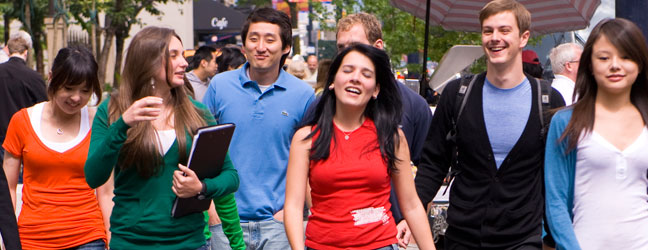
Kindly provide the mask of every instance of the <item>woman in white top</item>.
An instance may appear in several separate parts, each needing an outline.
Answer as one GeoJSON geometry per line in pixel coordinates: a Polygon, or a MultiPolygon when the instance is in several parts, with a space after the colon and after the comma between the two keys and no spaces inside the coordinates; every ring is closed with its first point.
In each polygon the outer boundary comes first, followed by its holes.
{"type": "Polygon", "coordinates": [[[14,114],[9,125],[3,146],[7,152],[4,156],[4,166],[13,203],[15,208],[17,183],[21,164],[23,165],[24,181],[22,192],[22,209],[18,218],[19,233],[23,249],[104,249],[108,240],[109,219],[112,208],[113,186],[111,181],[97,188],[96,192],[85,183],[84,166],[90,143],[91,127],[96,108],[89,108],[87,104],[93,94],[101,99],[101,90],[97,75],[97,63],[89,50],[82,47],[68,47],[60,50],[54,59],[47,92],[49,100],[21,110],[14,114]]]}
{"type": "Polygon", "coordinates": [[[577,100],[575,104],[553,116],[547,140],[545,160],[546,210],[549,227],[559,249],[648,249],[648,155],[645,151],[648,146],[648,131],[645,126],[648,119],[648,50],[644,36],[635,24],[627,20],[618,18],[601,21],[593,30],[584,46],[576,83],[577,100]]]}

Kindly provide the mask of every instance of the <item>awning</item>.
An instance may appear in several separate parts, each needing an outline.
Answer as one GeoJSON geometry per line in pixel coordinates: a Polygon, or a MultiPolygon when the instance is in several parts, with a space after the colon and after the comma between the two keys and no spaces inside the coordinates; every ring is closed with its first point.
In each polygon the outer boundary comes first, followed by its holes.
{"type": "Polygon", "coordinates": [[[228,7],[216,0],[196,0],[193,2],[194,30],[200,33],[214,33],[218,34],[227,33],[240,33],[247,16],[234,9],[228,7]]]}

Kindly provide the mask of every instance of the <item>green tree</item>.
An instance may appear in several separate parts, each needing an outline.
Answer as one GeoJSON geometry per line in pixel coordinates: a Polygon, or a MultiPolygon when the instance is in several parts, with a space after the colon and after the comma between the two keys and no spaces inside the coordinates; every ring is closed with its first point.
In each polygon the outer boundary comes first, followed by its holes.
{"type": "Polygon", "coordinates": [[[135,24],[141,23],[137,16],[141,11],[146,11],[155,16],[163,14],[156,6],[156,4],[165,4],[169,2],[182,3],[186,0],[76,0],[76,2],[70,5],[69,12],[79,23],[86,31],[91,31],[93,23],[102,28],[97,30],[95,39],[103,34],[103,42],[102,46],[97,46],[97,60],[100,67],[98,73],[100,81],[104,82],[107,64],[114,37],[116,50],[113,81],[114,87],[118,86],[122,63],[125,39],[128,38],[131,27],[135,24]],[[105,19],[103,25],[97,21],[96,14],[102,10],[105,14],[105,19]]]}
{"type": "MultiPolygon", "coordinates": [[[[7,35],[7,27],[12,19],[19,19],[23,24],[23,29],[31,35],[33,47],[33,55],[35,59],[37,72],[44,76],[43,51],[45,47],[46,35],[44,21],[45,16],[48,14],[48,0],[0,0],[0,9],[3,13],[5,29],[5,35],[7,35]]],[[[5,39],[9,39],[6,36],[5,39]]]]}
{"type": "MultiPolygon", "coordinates": [[[[424,21],[410,14],[392,6],[389,0],[365,0],[361,3],[357,1],[343,0],[333,0],[332,4],[336,5],[336,10],[333,14],[328,12],[320,2],[313,2],[314,12],[311,16],[314,20],[320,21],[322,29],[329,30],[335,30],[335,23],[326,23],[327,19],[339,20],[346,14],[364,12],[374,14],[382,23],[383,39],[393,64],[397,65],[401,64],[400,59],[402,54],[414,53],[423,51],[424,43],[424,33],[425,25],[424,21]]],[[[431,26],[429,35],[428,56],[432,61],[439,61],[445,52],[454,45],[459,44],[480,44],[480,38],[478,33],[451,31],[447,31],[438,26],[431,26]]],[[[413,69],[416,65],[410,65],[413,69]]]]}

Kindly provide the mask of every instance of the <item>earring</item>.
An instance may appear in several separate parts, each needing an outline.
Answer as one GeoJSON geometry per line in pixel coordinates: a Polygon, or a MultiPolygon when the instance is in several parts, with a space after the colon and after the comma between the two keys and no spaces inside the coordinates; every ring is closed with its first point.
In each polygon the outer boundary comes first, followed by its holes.
{"type": "Polygon", "coordinates": [[[375,100],[377,99],[377,96],[372,96],[372,99],[375,100]]]}
{"type": "Polygon", "coordinates": [[[155,83],[154,79],[151,79],[151,83],[150,81],[152,89],[155,90],[155,83]]]}

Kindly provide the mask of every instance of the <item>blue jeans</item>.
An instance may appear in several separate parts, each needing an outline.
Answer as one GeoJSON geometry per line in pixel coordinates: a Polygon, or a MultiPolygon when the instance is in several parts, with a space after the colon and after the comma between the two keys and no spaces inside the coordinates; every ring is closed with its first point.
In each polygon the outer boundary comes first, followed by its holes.
{"type": "Polygon", "coordinates": [[[84,244],[77,247],[71,248],[68,250],[105,250],[106,248],[106,246],[103,240],[99,239],[84,244]]]}
{"type": "Polygon", "coordinates": [[[206,242],[206,244],[196,249],[197,250],[210,250],[213,248],[210,248],[210,243],[208,242],[206,242]]]}
{"type": "MultiPolygon", "coordinates": [[[[242,222],[241,227],[243,231],[243,238],[248,250],[266,249],[267,250],[278,250],[291,249],[286,235],[283,222],[272,219],[267,221],[258,221],[242,222]]],[[[209,228],[212,234],[211,240],[210,241],[212,250],[231,249],[229,245],[229,241],[224,234],[221,223],[218,225],[210,226],[209,228]]]]}

